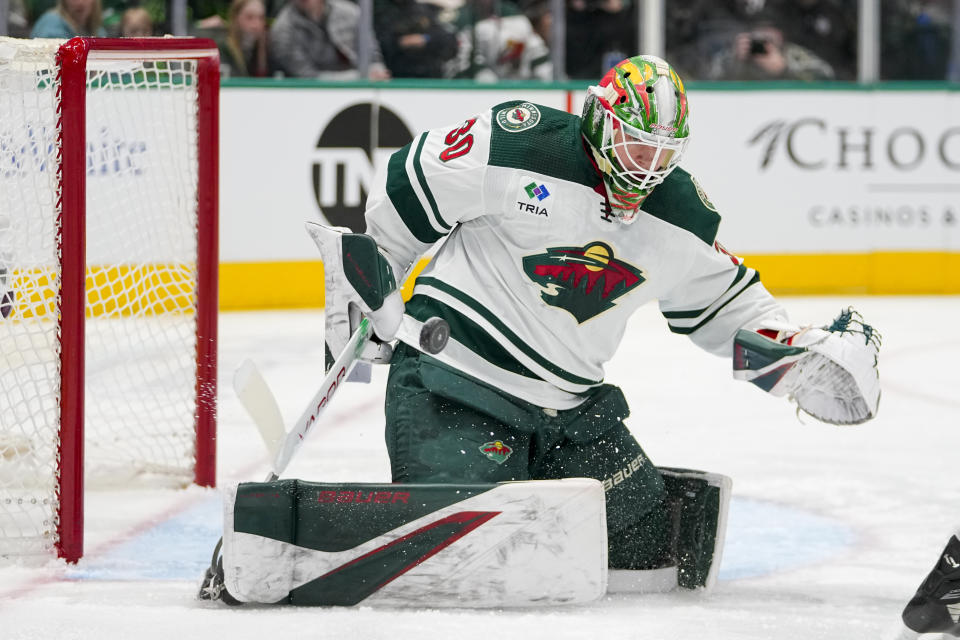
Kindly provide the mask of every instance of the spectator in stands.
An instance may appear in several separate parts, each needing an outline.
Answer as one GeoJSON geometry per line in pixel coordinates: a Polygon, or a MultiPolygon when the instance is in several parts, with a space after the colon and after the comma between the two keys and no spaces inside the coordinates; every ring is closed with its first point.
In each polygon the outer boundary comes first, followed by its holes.
{"type": "Polygon", "coordinates": [[[417,0],[375,0],[374,9],[375,30],[382,49],[385,62],[393,77],[443,77],[445,65],[457,54],[457,38],[452,26],[440,19],[441,8],[434,4],[417,0]]]}
{"type": "Polygon", "coordinates": [[[522,10],[524,14],[529,19],[534,30],[543,40],[547,44],[548,50],[553,48],[553,20],[551,0],[524,0],[521,4],[522,10]]]}
{"type": "Polygon", "coordinates": [[[857,4],[846,0],[776,0],[772,2],[768,0],[774,13],[776,23],[783,31],[785,40],[803,46],[827,62],[832,68],[837,80],[855,80],[857,75],[857,4]]]}
{"type": "Polygon", "coordinates": [[[29,10],[24,0],[11,0],[8,5],[7,24],[8,31],[6,35],[17,38],[23,38],[28,37],[30,30],[29,10]]]}
{"type": "MultiPolygon", "coordinates": [[[[567,3],[566,23],[567,27],[566,44],[566,69],[568,77],[590,79],[601,76],[608,70],[637,50],[637,40],[636,36],[637,22],[634,16],[637,5],[629,0],[573,0],[567,3]]],[[[668,13],[672,3],[664,3],[668,13]]]]}
{"type": "Polygon", "coordinates": [[[667,3],[666,8],[666,53],[679,75],[687,80],[702,80],[712,77],[712,62],[719,56],[727,54],[736,35],[749,30],[759,14],[764,10],[765,0],[689,0],[681,3],[667,3]]]}
{"type": "Polygon", "coordinates": [[[797,44],[785,41],[782,31],[771,24],[759,22],[753,29],[736,34],[728,47],[713,58],[707,77],[712,80],[769,80],[821,81],[835,79],[834,71],[828,63],[809,50],[797,44]]]}
{"type": "MultiPolygon", "coordinates": [[[[290,0],[280,11],[269,32],[269,39],[273,63],[279,71],[290,77],[332,79],[359,79],[358,62],[358,27],[360,15],[360,8],[349,0],[290,0]]],[[[384,80],[390,77],[374,34],[370,32],[369,37],[373,45],[373,60],[369,70],[369,79],[374,80],[384,80]]]]}
{"type": "Polygon", "coordinates": [[[125,10],[122,15],[120,25],[120,35],[123,37],[151,37],[153,34],[153,25],[152,20],[148,11],[141,7],[132,7],[125,10]]]}
{"type": "Polygon", "coordinates": [[[102,24],[102,8],[100,0],[57,0],[56,6],[42,14],[34,25],[29,37],[38,38],[51,38],[66,39],[77,36],[106,36],[107,34],[102,24]]]}
{"type": "Polygon", "coordinates": [[[266,8],[263,0],[233,0],[229,9],[226,38],[221,47],[221,69],[225,77],[265,77],[269,75],[266,17],[266,8]]]}
{"type": "MultiPolygon", "coordinates": [[[[943,80],[947,78],[951,49],[951,32],[952,0],[888,0],[881,15],[881,78],[885,80],[907,79],[914,80],[943,80]]],[[[952,38],[960,38],[960,34],[952,34],[952,38]]]]}
{"type": "Polygon", "coordinates": [[[552,63],[546,42],[535,30],[529,18],[511,3],[494,0],[473,0],[462,7],[456,22],[462,27],[458,34],[459,45],[458,56],[451,66],[448,75],[473,79],[483,82],[491,82],[499,80],[551,80],[553,75],[552,63]]]}
{"type": "MultiPolygon", "coordinates": [[[[195,20],[195,26],[202,30],[208,29],[214,32],[210,34],[203,34],[197,37],[215,37],[215,30],[221,27],[225,28],[227,15],[229,11],[230,0],[185,0],[188,14],[195,20]]],[[[167,12],[168,14],[173,0],[163,0],[163,4],[168,7],[167,12]]],[[[156,0],[129,0],[133,1],[158,1],[156,0]]],[[[105,2],[118,0],[102,0],[105,2]]]]}

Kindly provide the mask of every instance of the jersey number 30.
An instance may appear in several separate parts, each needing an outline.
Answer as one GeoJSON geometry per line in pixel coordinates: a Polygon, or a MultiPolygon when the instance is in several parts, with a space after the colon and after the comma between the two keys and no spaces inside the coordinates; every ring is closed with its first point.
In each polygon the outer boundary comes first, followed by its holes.
{"type": "Polygon", "coordinates": [[[446,162],[465,155],[472,149],[474,138],[473,133],[468,133],[477,120],[475,117],[466,121],[463,126],[452,130],[445,136],[444,143],[448,146],[439,155],[440,160],[446,162]]]}

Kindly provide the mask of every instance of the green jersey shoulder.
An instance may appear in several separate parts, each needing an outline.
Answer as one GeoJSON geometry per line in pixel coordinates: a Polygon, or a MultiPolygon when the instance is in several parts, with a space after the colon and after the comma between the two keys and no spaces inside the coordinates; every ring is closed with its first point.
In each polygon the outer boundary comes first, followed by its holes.
{"type": "Polygon", "coordinates": [[[521,100],[514,100],[495,105],[491,111],[491,137],[489,161],[490,165],[539,173],[554,178],[583,185],[591,188],[599,183],[599,179],[584,150],[580,129],[580,117],[564,111],[521,100]]]}
{"type": "Polygon", "coordinates": [[[642,211],[666,222],[690,232],[711,246],[715,240],[721,218],[716,209],[694,177],[682,168],[677,167],[670,173],[662,184],[658,185],[644,201],[641,206],[642,211]]]}

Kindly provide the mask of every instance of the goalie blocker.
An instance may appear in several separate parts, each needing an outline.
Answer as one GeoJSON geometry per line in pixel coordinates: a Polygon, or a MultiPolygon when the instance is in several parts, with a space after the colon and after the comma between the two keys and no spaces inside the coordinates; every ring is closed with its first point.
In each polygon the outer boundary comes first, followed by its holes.
{"type": "MultiPolygon", "coordinates": [[[[603,486],[598,480],[578,478],[471,485],[427,484],[331,484],[290,480],[241,484],[225,493],[223,557],[216,559],[199,596],[203,599],[221,599],[230,604],[257,603],[308,605],[418,605],[472,607],[516,607],[585,603],[597,599],[608,590],[606,516],[603,486]]],[[[664,469],[674,527],[667,541],[650,541],[650,545],[672,546],[661,567],[632,571],[610,571],[609,591],[656,592],[675,588],[712,586],[720,560],[730,483],[724,476],[693,471],[664,469]]]]}

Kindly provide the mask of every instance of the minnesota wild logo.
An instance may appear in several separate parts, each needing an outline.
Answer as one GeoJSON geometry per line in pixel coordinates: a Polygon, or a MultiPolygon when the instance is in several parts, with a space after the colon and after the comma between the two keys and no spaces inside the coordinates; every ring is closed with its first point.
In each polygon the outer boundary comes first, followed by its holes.
{"type": "Polygon", "coordinates": [[[521,131],[535,127],[539,122],[541,118],[541,113],[536,105],[528,102],[524,102],[515,106],[503,109],[498,112],[495,119],[501,128],[506,131],[511,133],[521,131]]]}
{"type": "Polygon", "coordinates": [[[642,270],[615,258],[612,248],[604,242],[594,242],[582,247],[561,247],[547,248],[548,252],[524,257],[523,268],[528,277],[541,287],[541,298],[546,304],[564,309],[573,315],[580,324],[613,307],[616,300],[646,280],[642,270]]]}
{"type": "Polygon", "coordinates": [[[694,185],[697,193],[703,204],[706,208],[712,211],[717,212],[715,205],[710,201],[705,192],[697,180],[691,175],[690,179],[694,185]]]}
{"type": "Polygon", "coordinates": [[[500,440],[485,443],[478,448],[485,456],[499,465],[504,463],[514,451],[500,440]]]}

